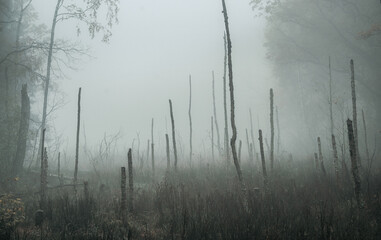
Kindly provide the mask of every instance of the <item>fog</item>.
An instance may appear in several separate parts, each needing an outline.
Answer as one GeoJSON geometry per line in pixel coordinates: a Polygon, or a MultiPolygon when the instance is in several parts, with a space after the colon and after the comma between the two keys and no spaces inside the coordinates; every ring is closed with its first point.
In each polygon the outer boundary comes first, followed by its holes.
{"type": "MultiPolygon", "coordinates": [[[[223,38],[224,28],[220,2],[204,1],[122,1],[120,6],[119,23],[113,27],[111,40],[108,44],[102,43],[99,38],[91,40],[86,34],[86,28],[78,38],[71,22],[57,27],[57,37],[74,39],[89,47],[91,57],[83,57],[79,60],[75,71],[65,70],[65,76],[52,80],[59,85],[58,89],[64,96],[65,105],[56,110],[49,119],[58,136],[62,136],[63,146],[67,147],[67,151],[74,151],[76,127],[77,89],[82,86],[82,104],[81,129],[85,132],[88,145],[98,145],[105,134],[112,135],[120,131],[122,136],[118,143],[122,151],[130,147],[139,134],[143,147],[151,135],[151,118],[154,118],[154,139],[157,145],[156,150],[165,149],[165,134],[170,132],[170,124],[168,98],[173,100],[177,133],[184,148],[185,153],[189,151],[189,122],[188,118],[189,88],[188,77],[192,75],[192,107],[194,151],[197,155],[210,148],[210,118],[213,114],[212,95],[212,70],[215,74],[215,83],[217,114],[221,136],[223,136],[223,78],[224,43],[223,38]]],[[[239,129],[239,139],[245,139],[245,128],[250,128],[249,109],[252,109],[255,129],[260,125],[266,133],[269,128],[269,87],[276,87],[276,82],[271,76],[268,63],[265,58],[263,20],[254,18],[253,12],[247,2],[230,3],[231,34],[233,45],[233,56],[237,125],[239,129]]],[[[44,1],[35,1],[35,9],[45,9],[39,12],[40,21],[49,26],[54,12],[55,4],[44,1]]],[[[35,106],[41,113],[41,104],[35,106]]],[[[83,131],[80,141],[83,145],[83,131]]]]}

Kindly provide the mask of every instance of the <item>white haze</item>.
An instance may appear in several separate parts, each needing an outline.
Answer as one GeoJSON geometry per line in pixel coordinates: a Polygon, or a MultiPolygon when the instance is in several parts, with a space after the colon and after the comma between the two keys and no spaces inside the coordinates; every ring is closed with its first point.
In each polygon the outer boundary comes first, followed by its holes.
{"type": "MultiPolygon", "coordinates": [[[[78,63],[78,71],[64,70],[66,77],[53,80],[65,95],[66,105],[57,110],[49,119],[51,125],[55,126],[56,134],[62,135],[61,151],[67,150],[69,155],[74,155],[76,127],[77,96],[78,88],[82,86],[81,146],[84,142],[84,128],[87,136],[87,144],[93,146],[98,145],[105,133],[114,134],[120,130],[123,138],[119,141],[119,152],[125,154],[126,149],[130,147],[139,132],[143,152],[150,137],[151,118],[155,118],[154,131],[155,151],[164,154],[165,144],[164,134],[171,129],[168,100],[172,98],[178,138],[184,148],[185,156],[188,156],[189,136],[188,107],[189,94],[188,75],[192,75],[193,95],[192,106],[194,150],[196,158],[199,154],[210,154],[210,118],[213,114],[212,95],[212,69],[215,73],[217,110],[221,140],[223,144],[223,112],[222,83],[224,51],[223,33],[224,25],[220,1],[186,0],[121,0],[119,16],[119,24],[113,27],[113,35],[109,44],[104,44],[98,38],[91,40],[86,35],[86,29],[82,30],[82,35],[78,39],[74,23],[61,24],[57,26],[57,37],[81,42],[91,48],[90,54],[96,58],[83,57],[78,63]]],[[[242,153],[246,156],[245,128],[250,128],[249,107],[252,111],[255,137],[257,135],[258,124],[269,139],[269,88],[274,87],[275,103],[279,108],[280,118],[287,113],[282,113],[282,103],[276,102],[276,97],[280,92],[270,72],[270,66],[265,57],[264,38],[264,19],[255,18],[248,1],[227,1],[233,49],[233,66],[236,102],[236,114],[238,129],[238,137],[243,143],[242,153]]],[[[36,0],[33,5],[40,16],[40,20],[50,28],[55,5],[54,1],[36,0]]],[[[282,141],[283,146],[292,152],[291,144],[282,141]]],[[[42,106],[38,101],[34,107],[40,113],[42,106]]],[[[285,129],[283,139],[291,129],[285,129]]],[[[285,128],[282,123],[280,119],[281,128],[285,128]]]]}

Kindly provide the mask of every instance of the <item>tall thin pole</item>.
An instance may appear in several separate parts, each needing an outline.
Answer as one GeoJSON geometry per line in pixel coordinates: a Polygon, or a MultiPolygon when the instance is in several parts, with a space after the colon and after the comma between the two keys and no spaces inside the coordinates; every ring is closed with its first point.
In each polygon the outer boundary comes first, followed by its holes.
{"type": "Polygon", "coordinates": [[[175,125],[173,113],[172,101],[169,99],[170,112],[172,128],[172,138],[173,142],[174,158],[174,167],[176,171],[177,169],[177,150],[176,146],[175,129],[175,125]]]}
{"type": "Polygon", "coordinates": [[[192,92],[191,75],[189,75],[189,106],[188,115],[189,119],[190,133],[190,158],[189,156],[190,162],[192,162],[193,149],[192,144],[192,118],[191,114],[192,92]]]}
{"type": "Polygon", "coordinates": [[[359,153],[358,140],[357,114],[356,97],[355,83],[354,70],[354,64],[353,59],[350,60],[351,78],[351,87],[352,99],[353,119],[353,129],[355,148],[355,154],[354,156],[357,160],[360,167],[361,167],[361,161],[359,153]]]}
{"type": "Polygon", "coordinates": [[[274,98],[273,90],[271,87],[270,92],[270,122],[271,132],[270,149],[270,158],[271,170],[273,170],[274,160],[274,102],[273,98],[274,98]]]}
{"type": "Polygon", "coordinates": [[[78,166],[79,148],[79,140],[80,126],[80,122],[81,104],[81,88],[79,88],[78,95],[78,104],[77,121],[77,125],[76,142],[76,147],[75,164],[74,181],[74,188],[76,188],[77,178],[78,170],[78,166]]]}

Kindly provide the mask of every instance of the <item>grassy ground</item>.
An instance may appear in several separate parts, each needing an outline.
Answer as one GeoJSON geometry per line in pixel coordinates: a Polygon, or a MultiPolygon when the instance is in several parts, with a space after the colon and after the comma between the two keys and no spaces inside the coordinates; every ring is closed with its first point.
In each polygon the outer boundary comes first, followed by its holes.
{"type": "Polygon", "coordinates": [[[239,186],[233,166],[228,169],[211,165],[200,166],[190,169],[181,169],[177,172],[157,172],[158,178],[153,181],[149,176],[149,172],[135,172],[135,191],[133,213],[122,212],[120,206],[120,169],[102,174],[85,176],[89,182],[88,193],[84,192],[83,186],[79,186],[76,195],[72,187],[67,187],[49,190],[48,198],[44,211],[44,221],[41,228],[35,226],[35,213],[39,208],[39,195],[34,193],[38,184],[28,175],[19,179],[14,184],[23,194],[2,194],[2,209],[9,208],[16,215],[0,222],[2,239],[42,239],[58,239],[381,239],[381,168],[374,167],[371,177],[363,173],[362,180],[362,202],[360,207],[356,204],[350,175],[342,174],[338,184],[332,173],[325,176],[311,166],[312,160],[299,163],[287,163],[277,166],[276,170],[270,172],[268,189],[264,189],[262,176],[257,167],[248,165],[244,167],[245,191],[239,186]],[[14,205],[10,205],[13,200],[19,202],[14,205]],[[8,202],[4,203],[5,196],[8,202]]]}

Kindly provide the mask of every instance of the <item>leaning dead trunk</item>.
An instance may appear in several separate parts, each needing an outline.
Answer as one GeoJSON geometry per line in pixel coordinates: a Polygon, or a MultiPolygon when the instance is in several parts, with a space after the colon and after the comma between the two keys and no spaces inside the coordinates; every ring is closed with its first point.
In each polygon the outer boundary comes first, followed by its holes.
{"type": "Polygon", "coordinates": [[[242,173],[238,159],[236,148],[237,131],[235,121],[235,113],[234,92],[233,78],[232,61],[232,45],[230,35],[228,19],[228,15],[225,2],[226,1],[222,0],[223,13],[224,15],[225,29],[227,37],[228,60],[229,78],[230,101],[231,105],[231,118],[232,136],[230,142],[233,157],[234,165],[235,165],[239,181],[243,184],[243,180],[242,173]]]}
{"type": "Polygon", "coordinates": [[[273,101],[274,96],[273,94],[273,90],[271,87],[270,92],[270,123],[271,131],[270,148],[270,158],[271,170],[273,170],[274,160],[274,99],[273,101]]]}
{"type": "Polygon", "coordinates": [[[268,181],[266,168],[265,157],[263,143],[262,130],[259,130],[259,137],[260,151],[261,157],[262,167],[264,182],[265,187],[267,187],[268,181]]]}
{"type": "Polygon", "coordinates": [[[360,197],[361,191],[361,183],[358,166],[357,164],[356,151],[354,135],[353,129],[352,122],[349,118],[347,121],[348,137],[350,150],[351,164],[351,168],[353,177],[355,194],[356,200],[359,208],[361,208],[362,204],[361,203],[361,195],[360,197]]]}
{"type": "Polygon", "coordinates": [[[359,153],[358,140],[357,114],[356,97],[355,79],[354,76],[354,64],[353,59],[350,60],[351,78],[351,87],[352,99],[352,103],[353,123],[353,132],[355,147],[355,153],[354,157],[356,158],[359,165],[361,168],[361,161],[359,153]]]}
{"type": "Polygon", "coordinates": [[[76,146],[75,163],[74,180],[74,187],[76,190],[77,179],[78,169],[79,145],[79,141],[80,123],[80,118],[81,104],[80,106],[81,100],[81,88],[79,88],[78,97],[78,106],[77,121],[77,125],[76,142],[76,146]]]}
{"type": "Polygon", "coordinates": [[[131,147],[128,152],[128,169],[129,187],[129,195],[128,202],[129,210],[130,214],[132,212],[134,208],[133,207],[134,192],[133,181],[133,171],[132,156],[131,147]]]}
{"type": "Polygon", "coordinates": [[[13,162],[13,174],[16,175],[21,172],[23,167],[25,156],[26,150],[27,136],[29,128],[30,108],[30,101],[27,92],[27,85],[23,83],[21,93],[21,110],[20,123],[18,132],[17,147],[15,156],[13,162]]]}
{"type": "Polygon", "coordinates": [[[174,167],[176,171],[177,169],[177,150],[176,146],[175,129],[175,125],[173,113],[172,101],[169,98],[170,112],[171,119],[172,131],[173,148],[174,152],[174,167]]]}
{"type": "Polygon", "coordinates": [[[319,160],[321,165],[321,169],[324,175],[326,175],[326,171],[324,165],[323,157],[321,147],[321,141],[319,136],[317,139],[318,144],[319,160]]]}

